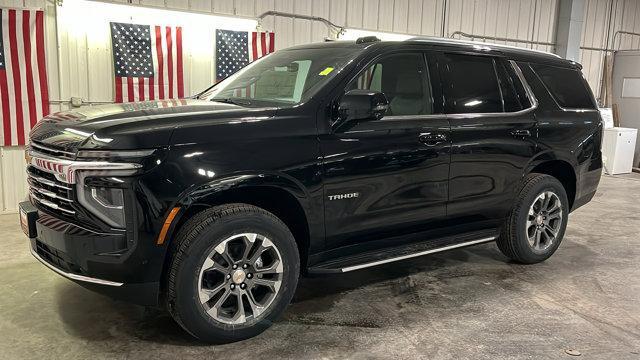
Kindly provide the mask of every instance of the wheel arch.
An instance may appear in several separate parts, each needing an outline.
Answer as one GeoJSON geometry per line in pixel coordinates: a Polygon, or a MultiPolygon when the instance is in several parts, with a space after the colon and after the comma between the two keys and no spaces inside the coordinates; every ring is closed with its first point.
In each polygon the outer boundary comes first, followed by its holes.
{"type": "Polygon", "coordinates": [[[180,208],[166,236],[166,242],[167,250],[165,254],[162,273],[162,283],[164,283],[171,257],[175,237],[185,223],[195,215],[211,207],[231,203],[244,203],[262,208],[272,213],[285,223],[292,233],[296,241],[300,255],[300,268],[305,270],[311,242],[312,232],[310,228],[309,199],[308,194],[304,188],[288,177],[276,174],[249,174],[229,177],[211,182],[193,189],[176,202],[175,206],[180,208]]]}
{"type": "Polygon", "coordinates": [[[577,174],[575,170],[575,161],[572,161],[570,157],[566,156],[563,156],[553,152],[546,152],[540,154],[528,164],[527,170],[523,175],[523,177],[531,173],[540,173],[552,176],[560,181],[566,191],[569,202],[569,208],[572,209],[575,201],[578,181],[577,174]]]}

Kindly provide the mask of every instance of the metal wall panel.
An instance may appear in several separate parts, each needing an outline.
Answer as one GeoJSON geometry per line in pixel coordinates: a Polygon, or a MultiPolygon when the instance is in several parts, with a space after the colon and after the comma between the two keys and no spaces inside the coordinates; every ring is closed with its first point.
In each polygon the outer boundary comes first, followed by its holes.
{"type": "MultiPolygon", "coordinates": [[[[330,0],[313,0],[312,3],[312,11],[311,15],[328,19],[330,11],[330,0]]],[[[323,41],[327,37],[331,35],[329,30],[323,23],[313,21],[311,25],[311,34],[314,36],[313,41],[323,41]]],[[[277,44],[277,37],[276,42],[277,44]]]]}
{"type": "MultiPolygon", "coordinates": [[[[409,7],[408,4],[408,0],[394,0],[393,17],[393,31],[400,33],[408,33],[408,17],[410,16],[408,12],[409,7]]],[[[419,14],[413,14],[412,17],[414,17],[419,14]]]]}
{"type": "MultiPolygon", "coordinates": [[[[27,195],[27,187],[24,154],[24,147],[0,147],[0,213],[16,212],[18,202],[23,201],[27,195]]],[[[0,0],[0,6],[7,7],[41,9],[45,10],[45,28],[47,60],[47,66],[49,89],[49,94],[52,99],[57,99],[58,95],[56,85],[58,82],[58,69],[56,57],[49,54],[56,54],[57,44],[55,38],[55,8],[53,4],[43,0],[0,0]]],[[[59,109],[59,104],[53,104],[52,109],[59,109]]]]}
{"type": "Polygon", "coordinates": [[[615,33],[619,30],[640,33],[640,2],[636,0],[586,0],[582,39],[581,62],[583,66],[583,73],[598,98],[600,96],[602,79],[604,70],[605,49],[615,50],[640,49],[640,36],[622,34],[615,38],[615,33]],[[584,49],[584,47],[598,49],[584,49]]]}
{"type": "Polygon", "coordinates": [[[0,177],[2,181],[0,185],[0,197],[2,201],[0,205],[0,213],[11,212],[17,211],[17,204],[26,198],[28,189],[27,187],[25,166],[24,151],[24,147],[2,147],[0,150],[0,177]]]}
{"type": "MultiPolygon", "coordinates": [[[[460,31],[471,34],[548,43],[553,43],[555,39],[556,23],[558,0],[524,0],[520,1],[508,0],[477,0],[473,1],[457,0],[450,0],[447,4],[445,23],[445,35],[460,31]]],[[[548,51],[554,50],[551,46],[532,44],[514,41],[504,41],[504,44],[548,51]]],[[[483,40],[481,36],[474,40],[483,40]]]]}
{"type": "MultiPolygon", "coordinates": [[[[458,30],[477,35],[494,36],[549,42],[554,41],[557,0],[334,0],[135,0],[132,5],[147,6],[235,16],[254,17],[269,10],[324,17],[337,24],[353,28],[433,36],[448,36],[458,30]]],[[[60,28],[62,88],[61,93],[63,100],[73,96],[80,96],[94,102],[110,101],[112,89],[103,88],[95,89],[91,84],[105,84],[104,72],[89,71],[87,63],[102,67],[101,59],[106,59],[110,49],[92,48],[83,37],[71,38],[65,34],[65,24],[61,21],[60,28]]],[[[261,23],[264,29],[276,31],[276,49],[321,40],[331,34],[323,24],[313,21],[269,16],[261,23]]],[[[193,80],[186,86],[195,90],[209,75],[192,73],[208,62],[195,59],[191,62],[187,61],[189,68],[185,75],[193,80]]],[[[548,51],[552,48],[515,42],[511,45],[531,47],[548,51]]]]}
{"type": "Polygon", "coordinates": [[[444,25],[446,16],[443,15],[446,7],[444,1],[438,0],[424,0],[422,8],[421,25],[421,34],[431,36],[445,36],[444,32],[445,30],[444,25]]]}

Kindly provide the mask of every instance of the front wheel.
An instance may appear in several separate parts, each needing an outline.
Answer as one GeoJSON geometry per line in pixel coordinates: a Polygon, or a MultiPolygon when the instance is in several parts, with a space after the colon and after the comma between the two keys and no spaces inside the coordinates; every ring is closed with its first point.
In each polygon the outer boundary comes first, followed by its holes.
{"type": "Polygon", "coordinates": [[[569,210],[566,192],[562,184],[555,178],[549,175],[532,173],[526,177],[520,190],[513,208],[503,227],[500,237],[497,242],[499,248],[503,254],[515,261],[527,264],[537,263],[546,260],[557,250],[563,238],[566,228],[569,210]]]}
{"type": "Polygon", "coordinates": [[[168,279],[168,308],[173,317],[184,329],[201,340],[212,343],[225,343],[241,340],[257,335],[269,327],[273,321],[279,317],[290,301],[296,288],[299,271],[299,256],[295,241],[289,229],[277,217],[261,208],[244,204],[231,204],[212,208],[198,214],[187,222],[178,234],[168,279]]]}

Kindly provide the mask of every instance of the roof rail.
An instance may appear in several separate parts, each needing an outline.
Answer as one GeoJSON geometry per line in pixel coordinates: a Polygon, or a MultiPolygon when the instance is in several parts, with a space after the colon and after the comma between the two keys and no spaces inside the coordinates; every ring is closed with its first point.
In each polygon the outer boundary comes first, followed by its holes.
{"type": "Polygon", "coordinates": [[[552,53],[535,49],[531,49],[508,45],[499,44],[476,41],[434,37],[413,37],[404,41],[422,41],[437,44],[450,44],[455,45],[464,44],[469,45],[480,46],[497,49],[507,49],[523,51],[537,53],[552,56],[557,58],[561,58],[559,55],[552,53]]]}

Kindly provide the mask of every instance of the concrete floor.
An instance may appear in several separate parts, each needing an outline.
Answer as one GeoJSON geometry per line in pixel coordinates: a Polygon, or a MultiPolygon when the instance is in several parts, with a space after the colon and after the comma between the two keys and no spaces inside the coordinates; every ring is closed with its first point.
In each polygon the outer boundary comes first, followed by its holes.
{"type": "Polygon", "coordinates": [[[508,263],[492,243],[343,275],[303,280],[295,300],[280,321],[259,337],[239,343],[222,346],[207,346],[192,339],[165,314],[109,299],[90,292],[50,271],[31,258],[16,215],[0,215],[0,232],[3,244],[0,254],[0,359],[38,358],[91,359],[233,358],[244,359],[266,358],[323,359],[352,358],[411,358],[468,359],[491,358],[553,359],[572,358],[566,351],[576,349],[586,359],[640,359],[640,175],[634,174],[620,177],[603,177],[598,194],[592,202],[571,215],[566,237],[558,252],[545,263],[529,266],[508,263]]]}

